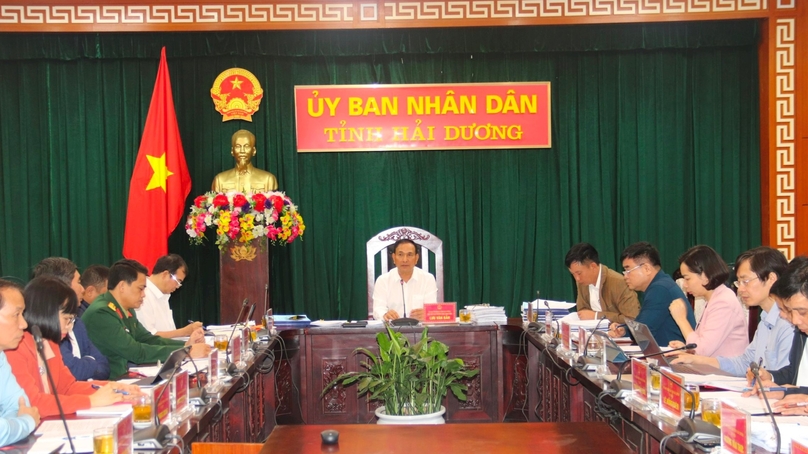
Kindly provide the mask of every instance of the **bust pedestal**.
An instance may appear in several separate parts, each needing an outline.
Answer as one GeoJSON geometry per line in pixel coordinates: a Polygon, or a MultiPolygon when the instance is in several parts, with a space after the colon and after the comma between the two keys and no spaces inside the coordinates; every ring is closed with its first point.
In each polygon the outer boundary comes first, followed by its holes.
{"type": "Polygon", "coordinates": [[[247,297],[250,305],[256,304],[256,309],[252,318],[259,324],[264,311],[270,307],[268,295],[269,287],[269,246],[265,237],[245,243],[233,242],[220,252],[220,324],[230,324],[235,323],[240,311],[243,300],[247,297]]]}

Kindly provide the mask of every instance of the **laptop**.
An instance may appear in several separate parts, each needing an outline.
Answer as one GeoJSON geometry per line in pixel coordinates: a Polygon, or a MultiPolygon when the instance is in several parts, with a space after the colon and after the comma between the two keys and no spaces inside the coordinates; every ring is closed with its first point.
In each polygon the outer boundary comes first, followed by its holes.
{"type": "Polygon", "coordinates": [[[153,387],[169,377],[174,369],[181,366],[182,362],[187,358],[189,358],[189,347],[184,347],[170,353],[170,354],[159,370],[156,376],[143,378],[131,384],[133,384],[142,387],[153,387]]]}
{"type": "Polygon", "coordinates": [[[613,339],[609,337],[607,333],[598,330],[593,333],[595,335],[602,338],[602,340],[605,344],[605,348],[607,357],[607,361],[617,364],[621,364],[628,361],[628,357],[623,350],[613,339]]]}
{"type": "Polygon", "coordinates": [[[656,355],[653,357],[658,359],[660,366],[665,366],[677,373],[704,375],[708,375],[713,374],[718,375],[731,376],[731,374],[716,367],[708,365],[696,364],[671,364],[671,357],[665,356],[660,348],[647,325],[630,318],[626,317],[626,325],[635,341],[640,348],[643,355],[656,355]]]}

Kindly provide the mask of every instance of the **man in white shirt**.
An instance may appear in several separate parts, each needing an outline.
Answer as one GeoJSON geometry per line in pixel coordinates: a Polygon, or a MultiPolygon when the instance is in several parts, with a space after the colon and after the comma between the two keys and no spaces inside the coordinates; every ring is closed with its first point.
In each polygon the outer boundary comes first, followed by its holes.
{"type": "Polygon", "coordinates": [[[578,316],[582,320],[592,320],[606,318],[612,322],[624,324],[626,316],[634,318],[638,315],[640,307],[636,292],[628,288],[622,275],[600,263],[597,250],[590,243],[580,243],[573,246],[568,252],[565,258],[565,264],[573,277],[577,285],[577,295],[576,304],[578,316]]]}
{"type": "Polygon", "coordinates": [[[198,328],[202,327],[202,322],[193,322],[177,330],[173,317],[173,312],[169,305],[170,294],[180,288],[187,275],[187,266],[182,257],[176,254],[169,254],[159,258],[155,264],[151,275],[147,278],[145,296],[142,307],[135,309],[137,318],[141,325],[154,335],[164,338],[188,337],[198,328]]]}
{"type": "Polygon", "coordinates": [[[418,248],[412,240],[403,239],[396,242],[393,246],[393,261],[396,267],[381,275],[376,281],[373,294],[373,319],[389,321],[403,317],[409,317],[423,321],[424,315],[423,307],[424,303],[434,303],[437,299],[437,288],[436,281],[433,275],[421,269],[416,267],[419,260],[418,248]]]}

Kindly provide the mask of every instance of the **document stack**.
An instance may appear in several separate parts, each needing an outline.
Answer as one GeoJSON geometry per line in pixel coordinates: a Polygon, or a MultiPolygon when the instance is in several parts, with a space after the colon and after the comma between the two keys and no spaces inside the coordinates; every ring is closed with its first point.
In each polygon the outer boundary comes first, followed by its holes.
{"type": "Polygon", "coordinates": [[[570,314],[569,309],[575,306],[575,303],[547,300],[538,300],[538,299],[531,302],[523,302],[521,308],[522,321],[527,321],[527,313],[528,305],[532,305],[534,315],[534,321],[544,319],[544,313],[549,309],[553,314],[555,321],[570,314]]]}
{"type": "Polygon", "coordinates": [[[493,324],[502,325],[507,324],[507,316],[504,307],[492,306],[485,304],[481,305],[472,305],[464,307],[472,312],[472,319],[479,325],[493,324]]]}

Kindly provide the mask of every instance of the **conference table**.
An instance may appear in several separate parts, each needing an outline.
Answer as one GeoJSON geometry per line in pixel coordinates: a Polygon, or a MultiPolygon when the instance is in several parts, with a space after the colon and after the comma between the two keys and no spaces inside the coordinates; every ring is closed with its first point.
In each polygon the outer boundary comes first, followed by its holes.
{"type": "Polygon", "coordinates": [[[537,452],[545,454],[620,454],[633,452],[605,423],[479,423],[414,426],[366,425],[351,424],[339,425],[297,425],[276,427],[261,449],[260,454],[310,454],[326,452],[338,452],[342,454],[399,454],[422,453],[480,453],[523,454],[529,452],[537,452]],[[320,433],[327,429],[339,431],[339,439],[336,445],[322,444],[320,433]]]}

